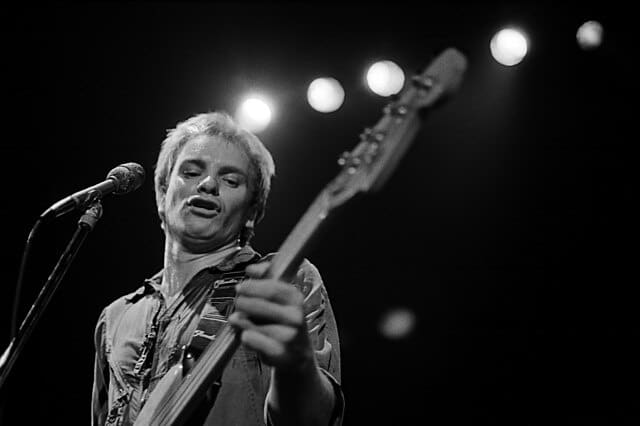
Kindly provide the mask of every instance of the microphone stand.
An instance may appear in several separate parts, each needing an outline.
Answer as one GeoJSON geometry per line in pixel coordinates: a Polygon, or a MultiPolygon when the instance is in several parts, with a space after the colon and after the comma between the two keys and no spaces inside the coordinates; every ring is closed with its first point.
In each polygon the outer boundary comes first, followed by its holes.
{"type": "Polygon", "coordinates": [[[52,297],[78,251],[88,234],[93,228],[102,215],[102,206],[100,201],[95,201],[85,212],[79,220],[77,228],[75,232],[40,292],[20,326],[16,335],[11,341],[9,345],[0,358],[0,389],[2,389],[12,367],[39,319],[52,297]]]}

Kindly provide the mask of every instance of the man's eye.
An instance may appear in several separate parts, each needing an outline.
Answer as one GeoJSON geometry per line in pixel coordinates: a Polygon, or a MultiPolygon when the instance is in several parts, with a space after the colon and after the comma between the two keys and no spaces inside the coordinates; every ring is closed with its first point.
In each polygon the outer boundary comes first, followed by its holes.
{"type": "Polygon", "coordinates": [[[183,176],[190,177],[194,177],[199,175],[199,172],[195,170],[185,170],[182,172],[183,176]]]}
{"type": "Polygon", "coordinates": [[[239,181],[237,178],[231,177],[225,177],[224,180],[227,184],[234,187],[239,185],[239,181]]]}

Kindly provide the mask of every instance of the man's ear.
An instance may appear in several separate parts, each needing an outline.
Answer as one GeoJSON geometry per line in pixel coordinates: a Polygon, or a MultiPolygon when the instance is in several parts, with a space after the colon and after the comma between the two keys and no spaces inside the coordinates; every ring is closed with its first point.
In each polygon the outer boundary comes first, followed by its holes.
{"type": "Polygon", "coordinates": [[[247,219],[245,223],[245,227],[252,228],[254,228],[256,220],[257,214],[257,209],[255,206],[251,206],[247,214],[247,219]]]}
{"type": "Polygon", "coordinates": [[[244,245],[248,244],[253,237],[255,232],[254,231],[256,215],[256,211],[253,207],[249,209],[246,215],[246,219],[243,227],[240,232],[239,237],[239,241],[240,245],[244,245]]]}
{"type": "Polygon", "coordinates": [[[160,190],[156,201],[157,203],[157,212],[161,222],[161,227],[164,231],[165,219],[165,206],[166,192],[166,188],[164,187],[160,187],[160,190]]]}

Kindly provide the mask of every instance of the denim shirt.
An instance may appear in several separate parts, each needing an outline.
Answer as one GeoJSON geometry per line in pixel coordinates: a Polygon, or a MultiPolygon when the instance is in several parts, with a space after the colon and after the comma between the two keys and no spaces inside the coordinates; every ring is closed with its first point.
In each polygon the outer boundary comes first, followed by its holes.
{"type": "MultiPolygon", "coordinates": [[[[105,308],[100,315],[95,331],[95,361],[92,400],[92,425],[132,425],[150,393],[168,370],[182,360],[182,348],[188,345],[200,319],[200,313],[212,288],[213,278],[222,272],[243,270],[248,264],[264,260],[248,246],[244,246],[236,255],[216,266],[203,269],[186,285],[179,297],[167,307],[159,290],[162,277],[162,270],[146,282],[138,290],[116,300],[105,308]]],[[[265,400],[270,381],[270,368],[263,364],[257,353],[240,346],[225,369],[221,379],[222,384],[212,407],[205,407],[203,426],[228,425],[249,426],[270,424],[265,400]]],[[[338,426],[342,423],[344,400],[340,383],[340,354],[337,328],[325,286],[316,267],[304,259],[293,283],[304,294],[304,310],[310,336],[319,368],[333,385],[336,401],[331,423],[338,426]]]]}

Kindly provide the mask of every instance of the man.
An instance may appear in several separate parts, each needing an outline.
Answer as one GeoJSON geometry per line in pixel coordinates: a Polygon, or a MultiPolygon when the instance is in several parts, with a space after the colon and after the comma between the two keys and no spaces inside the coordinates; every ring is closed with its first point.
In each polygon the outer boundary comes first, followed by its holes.
{"type": "Polygon", "coordinates": [[[240,334],[242,344],[226,367],[214,402],[206,398],[198,409],[197,420],[192,417],[186,424],[225,425],[318,425],[341,424],[344,400],[340,385],[339,341],[331,306],[317,269],[305,259],[292,283],[262,278],[269,267],[268,258],[261,258],[249,245],[254,226],[262,218],[275,169],[271,156],[256,136],[237,126],[226,113],[216,112],[196,115],[170,130],[162,145],[155,171],[155,188],[158,213],[165,236],[164,268],[133,293],[118,299],[103,310],[98,321],[95,337],[96,353],[91,422],[96,425],[128,425],[133,423],[158,383],[171,367],[182,361],[185,353],[198,355],[215,335],[219,326],[227,320],[240,334]]]}

